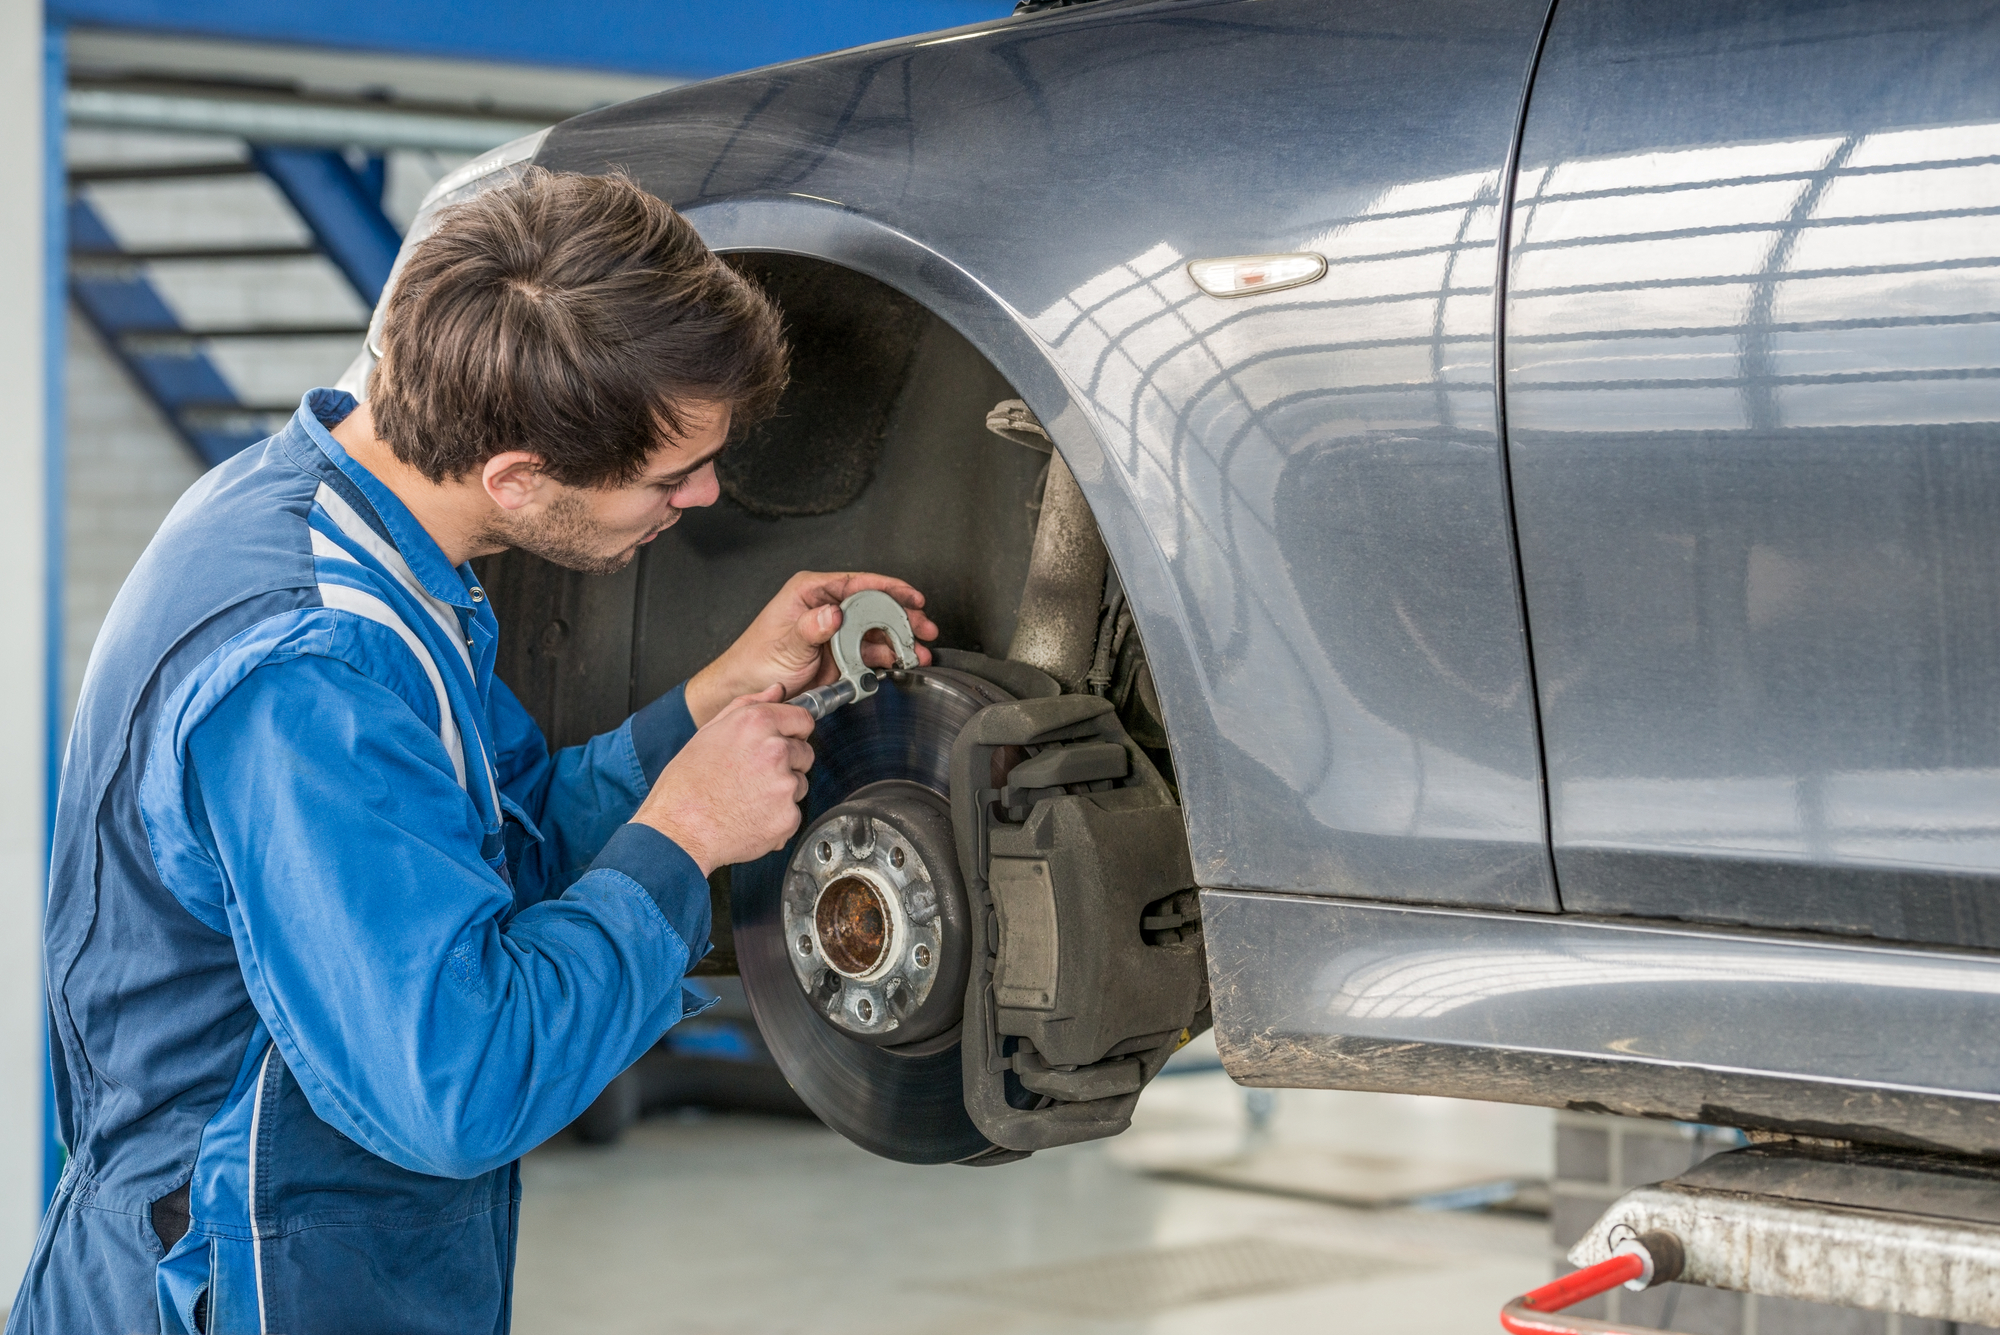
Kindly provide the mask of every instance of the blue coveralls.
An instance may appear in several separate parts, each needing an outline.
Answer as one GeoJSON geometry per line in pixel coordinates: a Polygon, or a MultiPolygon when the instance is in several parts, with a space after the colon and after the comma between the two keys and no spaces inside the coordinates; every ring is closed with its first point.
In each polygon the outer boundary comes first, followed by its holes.
{"type": "Polygon", "coordinates": [[[565,1125],[683,1014],[682,975],[708,949],[708,889],[697,865],[670,839],[626,820],[694,726],[678,689],[612,732],[555,754],[493,668],[499,625],[470,567],[454,568],[405,507],[328,434],[355,401],[316,389],[283,432],[208,473],[176,506],[119,594],[94,650],[78,707],[59,796],[45,947],[58,1124],[70,1157],[6,1329],[8,1333],[191,1332],[199,1305],[209,1335],[506,1330],[519,1198],[517,1158],[565,1125]]]}

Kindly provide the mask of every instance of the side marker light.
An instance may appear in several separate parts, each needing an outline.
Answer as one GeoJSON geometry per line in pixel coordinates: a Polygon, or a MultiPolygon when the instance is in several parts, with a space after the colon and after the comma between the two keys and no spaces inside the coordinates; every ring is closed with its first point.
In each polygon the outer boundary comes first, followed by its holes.
{"type": "Polygon", "coordinates": [[[1190,277],[1203,292],[1219,298],[1240,297],[1306,285],[1324,276],[1328,267],[1326,259],[1315,252],[1225,257],[1193,260],[1187,266],[1190,277]]]}

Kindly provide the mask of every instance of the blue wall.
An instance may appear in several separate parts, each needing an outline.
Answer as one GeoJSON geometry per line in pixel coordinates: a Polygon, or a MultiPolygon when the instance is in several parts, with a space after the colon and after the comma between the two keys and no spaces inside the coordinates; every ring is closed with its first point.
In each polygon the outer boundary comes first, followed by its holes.
{"type": "Polygon", "coordinates": [[[746,69],[851,46],[997,18],[1011,12],[1013,0],[570,0],[553,3],[543,0],[289,0],[48,0],[47,22],[141,29],[186,35],[280,42],[415,55],[581,67],[623,72],[698,77],[746,69]]]}

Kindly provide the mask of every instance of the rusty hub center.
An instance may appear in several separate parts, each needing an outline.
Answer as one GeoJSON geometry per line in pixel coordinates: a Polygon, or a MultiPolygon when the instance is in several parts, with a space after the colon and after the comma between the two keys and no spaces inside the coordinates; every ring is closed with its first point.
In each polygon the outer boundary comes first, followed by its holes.
{"type": "Polygon", "coordinates": [[[891,928],[889,911],[878,891],[867,880],[852,875],[838,878],[826,886],[814,909],[814,926],[821,950],[829,964],[840,974],[858,978],[875,969],[889,951],[891,928]]]}
{"type": "Polygon", "coordinates": [[[788,864],[780,898],[783,947],[796,983],[820,1017],[840,1031],[869,1043],[923,1041],[948,1028],[962,1008],[963,952],[951,931],[963,931],[962,893],[955,881],[942,879],[951,869],[938,850],[951,848],[952,833],[941,800],[912,784],[910,793],[890,784],[831,810],[803,834],[788,864]]]}

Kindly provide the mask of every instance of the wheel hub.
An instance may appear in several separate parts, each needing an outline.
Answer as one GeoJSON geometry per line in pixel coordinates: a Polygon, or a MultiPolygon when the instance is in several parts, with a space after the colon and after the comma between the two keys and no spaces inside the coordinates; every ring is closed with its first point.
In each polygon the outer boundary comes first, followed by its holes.
{"type": "Polygon", "coordinates": [[[925,668],[887,674],[877,694],[819,720],[804,826],[785,852],[732,869],[732,916],[746,994],[767,1044],[795,1090],[828,1125],[877,1154],[913,1163],[958,1162],[992,1150],[965,1112],[958,1040],[970,967],[971,928],[947,797],[951,744],[980,708],[1011,697],[991,683],[946,669],[925,668]]]}
{"type": "Polygon", "coordinates": [[[845,875],[827,885],[819,894],[813,912],[814,932],[800,936],[800,950],[810,958],[816,941],[829,966],[845,977],[864,981],[872,977],[887,958],[894,935],[891,929],[891,910],[882,893],[861,875],[845,875]]]}
{"type": "Polygon", "coordinates": [[[941,896],[958,895],[955,866],[936,866],[939,818],[935,796],[911,783],[875,784],[823,816],[806,831],[788,864],[781,901],[781,918],[793,975],[817,1011],[840,1030],[873,1044],[898,1045],[927,1038],[956,1020],[956,999],[940,994],[936,1007],[929,1004],[940,986],[940,962],[963,953],[962,944],[946,938],[961,914],[942,914],[941,896]]]}

